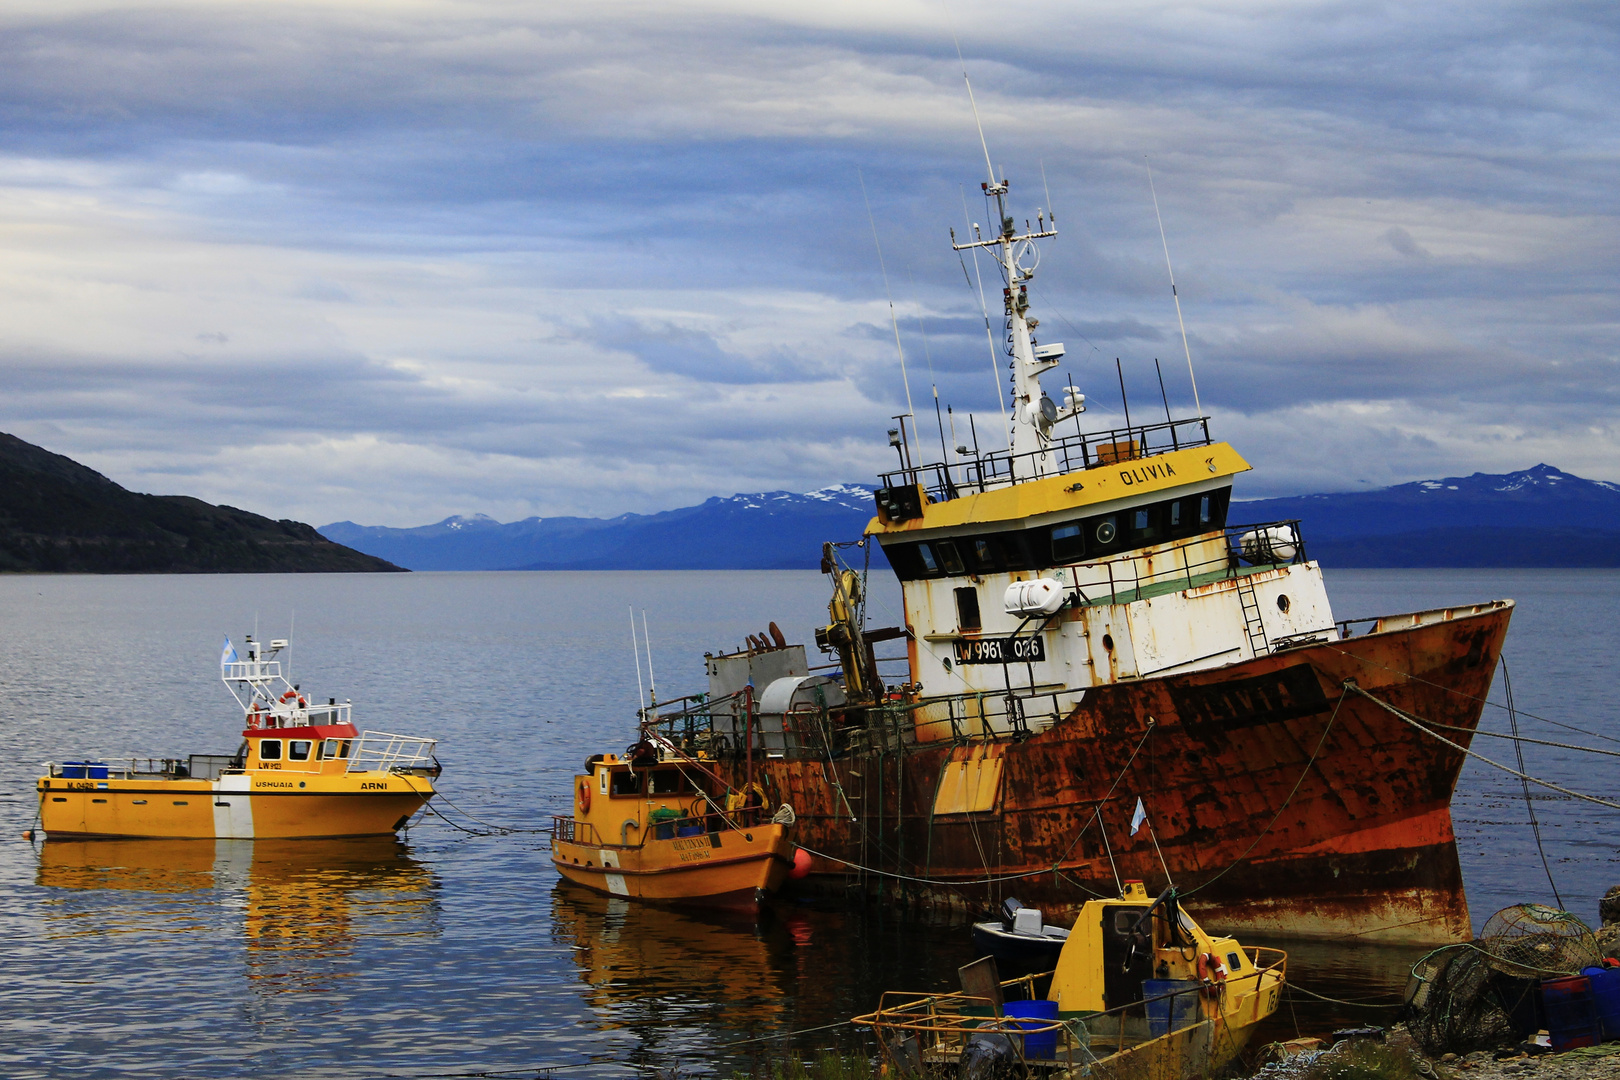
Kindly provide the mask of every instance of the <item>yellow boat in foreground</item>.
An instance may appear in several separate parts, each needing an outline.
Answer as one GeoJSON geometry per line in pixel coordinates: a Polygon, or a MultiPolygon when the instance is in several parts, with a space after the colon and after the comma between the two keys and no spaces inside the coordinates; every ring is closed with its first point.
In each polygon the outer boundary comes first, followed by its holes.
{"type": "Polygon", "coordinates": [[[791,807],[784,806],[768,817],[759,785],[722,797],[718,784],[701,759],[677,757],[646,742],[637,744],[628,760],[609,753],[590,757],[585,774],[575,776],[574,815],[553,818],[552,861],[564,878],[605,894],[650,901],[703,903],[713,905],[754,905],[780,886],[794,867],[795,847],[788,835],[794,819],[791,807]]]}
{"type": "Polygon", "coordinates": [[[1173,889],[1154,899],[1140,881],[1129,881],[1119,898],[1086,901],[1062,951],[1044,999],[1002,1001],[1022,989],[1025,999],[1046,974],[999,982],[976,964],[963,969],[964,993],[884,993],[877,1010],[852,1021],[875,1030],[885,1058],[905,1075],[948,1069],[972,1076],[1001,1065],[1031,1067],[1054,1079],[1085,1076],[1150,1080],[1188,1080],[1213,1074],[1237,1058],[1259,1022],[1277,1009],[1285,979],[1286,954],[1279,950],[1242,946],[1234,938],[1209,936],[1180,907],[1173,889]]]}
{"type": "Polygon", "coordinates": [[[362,836],[395,833],[435,795],[432,778],[440,774],[432,739],[356,730],[349,702],[313,704],[285,678],[276,654],[289,646],[285,639],[272,640],[266,647],[248,637],[246,660],[240,658],[227,638],[221,660],[221,677],[243,710],[246,727],[236,755],[193,754],[186,758],[131,760],[126,765],[90,760],[48,764],[37,784],[40,826],[45,837],[273,838],[362,836]]]}

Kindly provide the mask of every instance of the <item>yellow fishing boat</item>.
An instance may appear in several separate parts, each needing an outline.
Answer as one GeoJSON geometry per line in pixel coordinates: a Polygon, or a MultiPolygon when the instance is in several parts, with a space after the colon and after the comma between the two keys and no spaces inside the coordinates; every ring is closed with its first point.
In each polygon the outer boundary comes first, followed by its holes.
{"type": "Polygon", "coordinates": [[[289,646],[284,638],[263,645],[248,637],[243,660],[227,638],[221,658],[221,677],[244,713],[243,742],[235,755],[193,754],[185,758],[129,759],[126,764],[89,760],[49,763],[37,783],[40,827],[45,837],[276,838],[359,836],[395,833],[434,796],[433,778],[441,771],[433,752],[436,740],[355,729],[350,702],[315,704],[285,678],[277,654],[289,646]]]}
{"type": "Polygon", "coordinates": [[[1208,934],[1181,908],[1173,888],[1153,899],[1140,881],[1128,881],[1120,898],[1087,900],[1051,973],[1000,982],[977,963],[963,969],[963,993],[884,993],[877,1010],[852,1020],[878,1033],[883,1055],[904,1074],[951,1066],[965,1075],[990,1075],[999,1066],[1034,1066],[1050,1077],[1108,1076],[1160,1080],[1183,1080],[1210,1075],[1235,1060],[1259,1023],[1277,1009],[1285,979],[1286,954],[1279,950],[1242,946],[1236,939],[1208,934]],[[1031,990],[1049,976],[1051,988],[1042,999],[1031,990]]]}
{"type": "Polygon", "coordinates": [[[691,758],[645,740],[632,747],[628,759],[613,754],[593,755],[586,763],[586,772],[575,777],[573,815],[553,817],[553,863],[564,878],[604,894],[642,900],[730,905],[755,905],[783,883],[795,866],[796,849],[788,835],[795,816],[787,804],[770,813],[759,785],[749,785],[741,792],[727,792],[700,757],[691,758]]]}

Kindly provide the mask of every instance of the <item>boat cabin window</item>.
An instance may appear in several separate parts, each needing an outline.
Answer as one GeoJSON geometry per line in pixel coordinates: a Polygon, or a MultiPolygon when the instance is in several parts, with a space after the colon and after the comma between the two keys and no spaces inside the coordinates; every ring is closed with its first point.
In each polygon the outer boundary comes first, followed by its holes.
{"type": "Polygon", "coordinates": [[[961,630],[978,630],[982,627],[977,588],[971,586],[955,589],[954,593],[958,612],[958,624],[961,630]]]}
{"type": "Polygon", "coordinates": [[[611,795],[620,797],[640,795],[641,789],[640,776],[630,770],[614,771],[611,778],[611,795]]]}
{"type": "Polygon", "coordinates": [[[1242,969],[1240,954],[1236,951],[1227,953],[1227,965],[1229,972],[1235,973],[1242,969]]]}
{"type": "Polygon", "coordinates": [[[648,795],[671,795],[693,792],[693,787],[686,777],[677,769],[656,770],[649,774],[648,795]]]}
{"type": "Polygon", "coordinates": [[[282,755],[282,741],[278,739],[260,739],[259,744],[259,758],[266,761],[273,760],[280,760],[282,755]]]}
{"type": "Polygon", "coordinates": [[[305,761],[309,760],[313,743],[309,740],[288,740],[288,760],[305,761]]]}
{"type": "Polygon", "coordinates": [[[1053,562],[1066,563],[1077,561],[1084,555],[1085,549],[1084,539],[1081,527],[1077,522],[1054,527],[1051,534],[1051,546],[1053,562]]]}
{"type": "Polygon", "coordinates": [[[350,740],[345,740],[333,738],[328,738],[323,742],[320,756],[324,759],[339,759],[348,757],[350,749],[350,740]]]}
{"type": "Polygon", "coordinates": [[[1135,929],[1142,913],[1138,910],[1126,908],[1127,909],[1116,909],[1114,920],[1114,933],[1122,937],[1130,935],[1135,929]]]}
{"type": "Polygon", "coordinates": [[[1186,538],[1225,527],[1231,488],[1223,488],[1206,494],[1185,496],[1054,525],[914,543],[885,544],[884,552],[900,580],[1047,568],[1073,564],[1087,558],[1098,559],[1146,546],[1186,538]]]}

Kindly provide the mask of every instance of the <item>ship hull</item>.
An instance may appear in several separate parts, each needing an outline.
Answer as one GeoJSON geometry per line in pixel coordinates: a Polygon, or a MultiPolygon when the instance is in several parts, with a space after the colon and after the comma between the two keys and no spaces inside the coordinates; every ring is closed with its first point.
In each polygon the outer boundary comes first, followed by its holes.
{"type": "Polygon", "coordinates": [[[553,839],[553,863],[563,878],[602,894],[654,902],[729,907],[751,907],[782,885],[791,869],[793,845],[784,825],[768,824],[745,830],[730,830],[668,840],[652,840],[640,845],[587,844],[557,837],[553,839]]]}
{"type": "Polygon", "coordinates": [[[39,781],[40,829],[46,838],[145,838],[288,839],[394,835],[436,794],[429,779],[395,774],[363,773],[329,775],[251,770],[214,781],[191,779],[77,779],[43,778],[39,781]]]}
{"type": "Polygon", "coordinates": [[[1009,894],[1047,911],[1049,922],[1069,919],[1089,894],[1117,895],[1119,877],[1176,883],[1197,918],[1234,932],[1426,945],[1466,940],[1472,933],[1448,807],[1465,756],[1346,687],[1346,681],[1402,711],[1454,729],[1440,733],[1466,747],[1479,720],[1512,612],[1510,601],[1490,605],[1386,619],[1375,633],[1295,648],[1220,668],[1112,684],[1089,690],[1075,709],[1049,729],[1020,740],[892,746],[839,757],[754,760],[772,798],[795,806],[798,842],[813,853],[811,882],[835,890],[857,889],[970,911],[991,909],[1009,894]],[[985,769],[994,762],[993,789],[963,801],[949,770],[985,769]],[[1149,823],[1132,835],[1131,820],[1139,797],[1149,823]]]}

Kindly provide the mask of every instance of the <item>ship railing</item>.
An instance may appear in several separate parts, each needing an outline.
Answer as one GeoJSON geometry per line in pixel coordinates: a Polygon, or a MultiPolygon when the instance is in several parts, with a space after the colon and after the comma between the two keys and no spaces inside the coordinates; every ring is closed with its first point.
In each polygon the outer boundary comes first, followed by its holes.
{"type": "Polygon", "coordinates": [[[551,837],[553,842],[576,843],[587,845],[599,845],[602,843],[594,823],[579,821],[571,815],[552,815],[551,837]]]}
{"type": "Polygon", "coordinates": [[[1158,592],[1199,587],[1263,569],[1308,562],[1299,520],[1291,519],[1254,524],[1228,525],[1223,528],[1224,543],[1206,535],[1188,539],[1170,547],[1093,562],[1071,564],[1059,569],[1066,571],[1071,606],[1127,603],[1158,592]]]}
{"type": "Polygon", "coordinates": [[[1458,618],[1478,615],[1501,608],[1505,602],[1499,600],[1477,604],[1463,605],[1381,616],[1341,620],[1335,624],[1341,638],[1386,632],[1451,621],[1458,618]]]}
{"type": "Polygon", "coordinates": [[[1053,438],[1043,450],[1014,453],[1007,451],[968,452],[967,460],[953,464],[942,461],[907,466],[880,474],[885,488],[921,485],[931,501],[942,502],[989,489],[1037,479],[1038,459],[1044,454],[1050,463],[1045,475],[1055,476],[1125,462],[1186,448],[1210,445],[1213,441],[1209,433],[1207,416],[1069,435],[1053,438]]]}
{"type": "Polygon", "coordinates": [[[434,751],[438,740],[367,730],[353,743],[345,772],[395,772],[431,768],[436,764],[434,751]]]}
{"type": "Polygon", "coordinates": [[[239,661],[221,664],[223,681],[237,681],[254,683],[258,682],[277,681],[282,679],[282,667],[280,661],[269,660],[239,661]]]}

